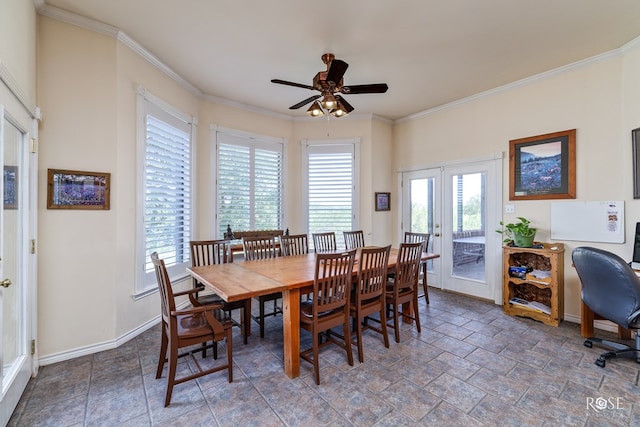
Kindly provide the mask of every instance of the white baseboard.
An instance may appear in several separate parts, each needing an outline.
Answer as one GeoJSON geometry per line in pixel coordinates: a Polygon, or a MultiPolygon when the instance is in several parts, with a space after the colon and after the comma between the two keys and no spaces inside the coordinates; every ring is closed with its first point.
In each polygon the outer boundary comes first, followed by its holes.
{"type": "Polygon", "coordinates": [[[114,340],[91,345],[49,355],[38,358],[38,362],[39,366],[43,366],[72,359],[99,352],[116,348],[134,338],[157,324],[160,320],[160,316],[157,316],[125,334],[114,340]]]}

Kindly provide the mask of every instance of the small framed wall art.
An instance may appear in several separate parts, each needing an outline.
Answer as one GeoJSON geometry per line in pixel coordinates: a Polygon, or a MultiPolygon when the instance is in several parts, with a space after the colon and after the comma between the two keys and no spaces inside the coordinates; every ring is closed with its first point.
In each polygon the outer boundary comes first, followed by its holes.
{"type": "Polygon", "coordinates": [[[388,192],[376,192],[375,195],[375,211],[389,211],[390,209],[390,193],[388,192]]]}
{"type": "Polygon", "coordinates": [[[110,210],[110,173],[87,172],[81,171],[48,169],[47,206],[48,209],[76,209],[99,210],[110,210]]]}

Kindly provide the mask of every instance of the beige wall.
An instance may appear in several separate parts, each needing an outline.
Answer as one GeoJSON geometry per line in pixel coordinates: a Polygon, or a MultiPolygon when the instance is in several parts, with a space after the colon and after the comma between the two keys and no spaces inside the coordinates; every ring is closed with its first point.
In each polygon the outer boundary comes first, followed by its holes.
{"type": "MultiPolygon", "coordinates": [[[[505,153],[503,168],[503,200],[508,201],[509,166],[508,161],[509,140],[577,128],[577,200],[625,200],[627,243],[620,245],[570,241],[565,241],[565,312],[579,318],[580,310],[579,282],[571,264],[570,254],[572,249],[581,245],[593,245],[615,252],[625,258],[630,258],[635,222],[639,220],[638,203],[632,199],[632,184],[630,130],[640,126],[638,108],[630,98],[638,99],[639,47],[621,53],[519,85],[435,112],[396,124],[393,137],[394,151],[393,169],[397,171],[437,165],[449,161],[484,156],[501,151],[505,153]],[[626,114],[628,108],[634,108],[634,114],[626,114]]],[[[524,216],[532,220],[540,229],[536,240],[550,241],[550,200],[507,202],[515,205],[515,215],[505,215],[505,220],[510,221],[516,216],[524,216]]]]}
{"type": "Polygon", "coordinates": [[[35,105],[36,95],[36,16],[33,1],[17,0],[3,0],[0,4],[0,65],[5,67],[15,81],[27,100],[35,105]]]}
{"type": "MultiPolygon", "coordinates": [[[[293,232],[302,231],[300,173],[301,139],[361,138],[362,166],[362,216],[371,232],[373,161],[378,169],[388,161],[390,148],[380,155],[372,153],[372,122],[370,118],[330,121],[331,134],[327,138],[327,121],[300,121],[239,109],[193,93],[181,86],[114,37],[103,35],[46,17],[39,17],[38,102],[45,118],[40,129],[39,215],[40,227],[39,296],[39,349],[43,363],[112,346],[126,339],[159,315],[159,303],[157,293],[134,301],[135,266],[136,204],[139,197],[136,191],[136,88],[139,84],[147,91],[197,120],[196,153],[196,203],[195,234],[197,238],[213,237],[213,146],[212,127],[223,127],[286,140],[287,193],[286,224],[293,232]],[[111,209],[107,211],[63,211],[46,209],[46,172],[48,168],[111,172],[111,209]]],[[[375,125],[386,130],[375,141],[378,147],[390,146],[390,123],[375,125]]],[[[186,279],[181,286],[188,286],[190,282],[186,279]]]]}

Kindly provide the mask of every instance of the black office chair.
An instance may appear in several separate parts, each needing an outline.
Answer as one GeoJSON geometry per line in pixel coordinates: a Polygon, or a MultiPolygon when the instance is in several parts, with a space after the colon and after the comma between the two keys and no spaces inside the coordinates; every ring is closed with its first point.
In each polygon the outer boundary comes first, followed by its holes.
{"type": "Polygon", "coordinates": [[[605,368],[606,360],[621,356],[635,357],[636,362],[640,363],[640,335],[638,331],[640,327],[640,280],[628,264],[620,257],[612,253],[597,248],[587,247],[578,247],[572,253],[572,260],[582,284],[582,299],[585,305],[598,315],[625,328],[636,330],[635,346],[631,347],[617,342],[596,338],[589,338],[584,342],[585,346],[591,348],[594,342],[613,350],[600,355],[595,364],[605,368]]]}

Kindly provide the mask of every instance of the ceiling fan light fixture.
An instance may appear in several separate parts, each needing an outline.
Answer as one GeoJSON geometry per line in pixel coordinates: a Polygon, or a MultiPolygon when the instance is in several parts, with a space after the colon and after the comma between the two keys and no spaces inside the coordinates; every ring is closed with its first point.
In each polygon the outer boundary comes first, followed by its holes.
{"type": "Polygon", "coordinates": [[[323,98],[321,102],[322,107],[327,110],[329,111],[334,109],[337,105],[337,101],[335,97],[330,93],[326,93],[323,98]]]}
{"type": "Polygon", "coordinates": [[[335,117],[343,117],[347,115],[351,112],[353,111],[353,107],[351,107],[351,105],[346,106],[339,100],[337,100],[337,105],[335,109],[331,110],[330,114],[334,116],[335,117]]]}
{"type": "Polygon", "coordinates": [[[319,102],[317,100],[308,108],[307,113],[312,117],[319,117],[324,115],[323,109],[322,108],[319,102]]]}

